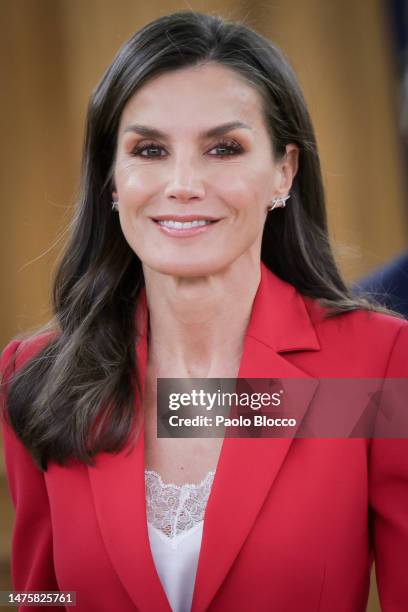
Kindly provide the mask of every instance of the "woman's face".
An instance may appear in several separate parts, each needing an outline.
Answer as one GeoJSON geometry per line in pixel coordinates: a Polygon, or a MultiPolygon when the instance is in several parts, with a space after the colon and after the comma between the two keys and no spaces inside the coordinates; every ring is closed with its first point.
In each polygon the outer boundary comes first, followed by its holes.
{"type": "Polygon", "coordinates": [[[120,121],[114,171],[114,186],[113,197],[119,201],[120,224],[126,240],[145,266],[162,273],[180,276],[208,275],[222,270],[241,258],[259,262],[262,236],[268,206],[274,196],[288,195],[297,166],[297,149],[295,145],[287,145],[286,155],[279,161],[274,160],[269,136],[263,120],[260,95],[234,71],[219,64],[211,64],[185,68],[155,77],[138,90],[126,105],[120,121]],[[235,124],[222,129],[224,124],[235,124]]]}

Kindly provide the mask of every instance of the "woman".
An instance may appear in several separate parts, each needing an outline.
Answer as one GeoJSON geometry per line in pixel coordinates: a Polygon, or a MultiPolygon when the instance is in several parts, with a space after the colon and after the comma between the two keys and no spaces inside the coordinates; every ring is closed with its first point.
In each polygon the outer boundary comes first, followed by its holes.
{"type": "MultiPolygon", "coordinates": [[[[6,383],[4,433],[7,474],[16,511],[12,556],[13,585],[16,590],[76,591],[78,611],[251,610],[353,612],[365,610],[373,553],[383,611],[408,610],[408,445],[406,439],[157,438],[156,378],[215,378],[407,377],[408,323],[352,298],[337,270],[328,240],[323,188],[314,133],[298,83],[283,56],[268,40],[241,24],[194,12],[177,12],[149,23],[123,46],[92,95],[88,113],[81,191],[69,241],[55,277],[53,295],[54,319],[39,335],[11,340],[2,353],[2,369],[6,383]]],[[[306,413],[312,398],[304,396],[301,410],[306,413]]]]}

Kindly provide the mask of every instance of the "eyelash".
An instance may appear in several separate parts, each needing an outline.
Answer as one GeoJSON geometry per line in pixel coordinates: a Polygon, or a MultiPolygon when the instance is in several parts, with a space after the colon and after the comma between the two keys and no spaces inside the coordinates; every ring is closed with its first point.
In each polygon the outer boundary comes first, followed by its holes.
{"type": "MultiPolygon", "coordinates": [[[[224,154],[218,155],[211,155],[214,157],[224,158],[228,157],[232,157],[239,154],[243,152],[241,145],[231,140],[222,140],[216,144],[213,148],[219,148],[228,149],[229,151],[233,151],[233,153],[224,154]]],[[[141,153],[147,149],[153,148],[154,149],[164,149],[153,142],[148,142],[143,145],[132,150],[131,153],[133,156],[137,156],[148,159],[160,158],[165,156],[157,155],[150,156],[148,155],[141,155],[141,153]]]]}

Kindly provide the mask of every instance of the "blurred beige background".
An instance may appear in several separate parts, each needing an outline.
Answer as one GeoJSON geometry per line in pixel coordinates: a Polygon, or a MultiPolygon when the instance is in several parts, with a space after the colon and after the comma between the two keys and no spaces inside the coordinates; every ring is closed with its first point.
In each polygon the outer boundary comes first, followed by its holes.
{"type": "MultiPolygon", "coordinates": [[[[2,200],[0,234],[2,253],[0,260],[2,285],[0,344],[1,349],[17,332],[31,328],[47,320],[51,270],[64,243],[64,230],[70,219],[78,185],[85,110],[90,93],[121,44],[136,30],[152,19],[175,10],[191,9],[219,13],[232,19],[240,19],[277,43],[289,58],[300,79],[316,128],[327,194],[331,232],[340,265],[347,280],[352,281],[401,252],[408,243],[407,198],[403,150],[398,128],[397,76],[384,0],[330,0],[218,1],[114,0],[0,0],[1,28],[0,53],[3,82],[1,101],[1,180],[2,200]]],[[[0,461],[0,589],[10,589],[9,556],[13,512],[8,498],[3,466],[0,461]]],[[[379,610],[374,581],[368,611],[379,610]]]]}

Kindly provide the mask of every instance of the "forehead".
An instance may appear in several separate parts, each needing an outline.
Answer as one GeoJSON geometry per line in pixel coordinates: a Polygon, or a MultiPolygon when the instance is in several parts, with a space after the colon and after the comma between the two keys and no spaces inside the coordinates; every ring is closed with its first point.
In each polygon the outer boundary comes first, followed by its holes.
{"type": "Polygon", "coordinates": [[[251,84],[247,83],[244,78],[234,70],[213,62],[210,64],[188,67],[170,71],[152,78],[133,95],[125,106],[120,122],[119,131],[123,131],[128,123],[136,121],[157,125],[168,131],[172,127],[186,127],[190,124],[199,129],[212,124],[226,122],[232,119],[251,123],[255,128],[262,123],[262,101],[260,95],[251,84]]]}

